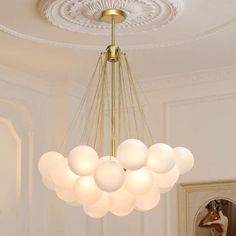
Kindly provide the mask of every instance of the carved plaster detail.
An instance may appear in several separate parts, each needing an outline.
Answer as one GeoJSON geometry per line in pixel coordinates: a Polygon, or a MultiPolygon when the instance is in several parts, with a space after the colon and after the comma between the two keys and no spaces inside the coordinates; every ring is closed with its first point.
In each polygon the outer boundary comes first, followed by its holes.
{"type": "Polygon", "coordinates": [[[111,8],[116,8],[125,11],[127,15],[126,21],[121,24],[117,25],[118,31],[120,35],[131,34],[135,34],[135,32],[144,32],[156,29],[173,21],[179,13],[181,13],[183,9],[183,0],[106,0],[64,0],[40,0],[38,7],[42,15],[47,18],[50,23],[61,28],[76,32],[99,35],[105,35],[109,33],[110,25],[100,21],[100,17],[103,10],[111,8]],[[139,30],[132,30],[137,28],[139,30]]]}

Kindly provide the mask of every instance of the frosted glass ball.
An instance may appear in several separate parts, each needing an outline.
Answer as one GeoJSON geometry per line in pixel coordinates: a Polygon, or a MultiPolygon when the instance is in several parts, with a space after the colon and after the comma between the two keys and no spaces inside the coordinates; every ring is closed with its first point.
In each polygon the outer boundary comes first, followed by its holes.
{"type": "Polygon", "coordinates": [[[105,161],[111,161],[118,162],[117,158],[112,156],[106,156],[99,158],[99,160],[98,165],[105,161]]]}
{"type": "Polygon", "coordinates": [[[176,154],[176,163],[179,169],[180,174],[184,174],[191,170],[193,168],[194,164],[194,158],[192,152],[187,149],[183,147],[175,147],[174,150],[176,154]]]}
{"type": "Polygon", "coordinates": [[[147,148],[145,144],[139,140],[135,139],[128,139],[120,144],[117,150],[117,157],[119,161],[125,169],[131,170],[135,170],[139,169],[143,167],[147,161],[147,148]]]}
{"type": "Polygon", "coordinates": [[[126,175],[125,186],[130,193],[136,195],[142,195],[148,192],[152,187],[154,182],[153,181],[153,177],[152,173],[148,168],[144,167],[144,168],[134,171],[126,171],[126,175]]]}
{"type": "Polygon", "coordinates": [[[100,218],[104,216],[105,216],[108,211],[109,208],[108,193],[103,193],[102,197],[94,204],[92,205],[84,205],[84,210],[88,216],[92,217],[93,218],[100,218]]]}
{"type": "Polygon", "coordinates": [[[108,200],[109,198],[109,209],[113,214],[121,216],[124,215],[128,214],[134,209],[135,203],[135,196],[128,192],[126,188],[123,185],[120,189],[115,192],[109,193],[108,200]]]}
{"type": "Polygon", "coordinates": [[[89,176],[83,176],[85,177],[80,177],[75,183],[74,187],[74,191],[76,198],[76,199],[80,204],[84,204],[91,205],[96,203],[102,196],[102,192],[97,186],[94,181],[93,177],[89,176]]]}
{"type": "Polygon", "coordinates": [[[125,176],[123,168],[119,163],[112,161],[108,160],[110,161],[104,161],[99,164],[95,171],[94,178],[97,185],[100,189],[106,192],[112,192],[117,190],[123,185],[125,178],[125,176]]]}
{"type": "Polygon", "coordinates": [[[79,176],[73,173],[70,169],[68,165],[68,159],[65,158],[61,160],[60,161],[52,170],[51,173],[51,177],[55,185],[62,188],[73,188],[74,185],[79,176]]]}
{"type": "Polygon", "coordinates": [[[121,217],[126,216],[132,213],[133,209],[127,210],[122,210],[113,208],[111,209],[110,210],[110,211],[113,215],[121,217]]]}
{"type": "Polygon", "coordinates": [[[74,194],[73,189],[69,189],[65,188],[55,187],[56,194],[58,197],[59,198],[64,201],[67,202],[75,202],[76,200],[76,198],[74,194]]]}
{"type": "Polygon", "coordinates": [[[43,155],[42,156],[39,161],[38,166],[39,171],[43,177],[49,180],[50,180],[51,171],[54,166],[61,160],[65,158],[59,153],[55,152],[48,152],[43,155]]]}
{"type": "Polygon", "coordinates": [[[150,191],[143,195],[139,196],[136,197],[136,202],[135,209],[139,211],[147,211],[152,209],[157,206],[160,200],[160,191],[157,187],[153,187],[150,191]]]}
{"type": "Polygon", "coordinates": [[[42,177],[42,181],[45,186],[50,190],[55,190],[55,186],[52,180],[50,179],[49,179],[42,177]]]}
{"type": "Polygon", "coordinates": [[[108,197],[109,193],[104,192],[102,195],[102,197],[94,204],[91,206],[101,207],[109,209],[109,202],[108,197]]]}
{"type": "Polygon", "coordinates": [[[93,175],[93,173],[97,165],[98,161],[98,156],[96,152],[93,148],[90,147],[85,145],[82,145],[75,148],[70,152],[69,157],[69,166],[72,171],[76,174],[80,176],[86,176],[93,175]]]}
{"type": "Polygon", "coordinates": [[[94,204],[96,205],[84,205],[83,208],[86,214],[91,217],[96,219],[104,217],[108,212],[108,208],[103,206],[101,206],[94,204]]]}
{"type": "Polygon", "coordinates": [[[146,166],[153,171],[157,173],[163,173],[167,172],[174,167],[176,159],[176,155],[174,151],[171,147],[166,144],[159,143],[151,146],[148,151],[148,160],[146,166]]]}
{"type": "Polygon", "coordinates": [[[173,186],[178,180],[179,176],[179,171],[177,166],[175,165],[169,172],[162,174],[153,173],[155,181],[155,185],[159,187],[160,188],[169,188],[173,186]]]}

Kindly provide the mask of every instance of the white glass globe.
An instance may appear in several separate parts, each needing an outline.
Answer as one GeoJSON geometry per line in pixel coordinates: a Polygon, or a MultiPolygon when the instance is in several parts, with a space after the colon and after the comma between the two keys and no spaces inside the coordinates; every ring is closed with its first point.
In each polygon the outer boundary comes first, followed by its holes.
{"type": "Polygon", "coordinates": [[[80,176],[86,176],[93,175],[93,173],[97,165],[98,161],[98,156],[96,152],[93,148],[90,147],[85,145],[82,145],[75,148],[70,152],[69,157],[69,166],[72,171],[76,174],[80,176]]]}
{"type": "Polygon", "coordinates": [[[56,194],[58,197],[59,198],[64,201],[67,202],[75,202],[76,200],[76,198],[74,194],[73,189],[69,189],[65,188],[55,187],[56,194]]]}
{"type": "Polygon", "coordinates": [[[60,161],[52,170],[51,173],[51,177],[55,185],[62,188],[73,188],[74,185],[79,176],[73,173],[70,169],[68,165],[68,160],[69,159],[65,158],[61,160],[60,161]]]}
{"type": "Polygon", "coordinates": [[[97,167],[95,171],[94,178],[97,185],[100,189],[106,192],[112,192],[117,190],[123,185],[125,178],[124,170],[122,166],[118,163],[113,161],[107,160],[109,161],[104,161],[100,163],[97,167]]]}
{"type": "Polygon", "coordinates": [[[116,157],[110,156],[105,156],[100,158],[99,157],[98,165],[105,161],[111,161],[118,162],[118,159],[116,157]]]}
{"type": "Polygon", "coordinates": [[[126,188],[123,185],[120,189],[115,192],[109,193],[108,197],[109,201],[109,209],[113,214],[121,216],[124,215],[129,214],[134,209],[135,203],[135,196],[128,192],[126,188]]]}
{"type": "Polygon", "coordinates": [[[109,208],[108,193],[103,193],[102,197],[94,204],[92,205],[84,205],[84,210],[86,213],[88,215],[93,218],[100,218],[104,216],[105,216],[108,211],[109,208]]]}
{"type": "Polygon", "coordinates": [[[153,187],[150,191],[143,195],[137,196],[136,199],[135,209],[139,211],[147,211],[152,209],[157,206],[160,200],[160,191],[157,187],[153,187]]]}
{"type": "Polygon", "coordinates": [[[84,205],[83,208],[86,214],[91,217],[96,219],[104,217],[108,212],[108,208],[106,206],[102,206],[98,205],[94,204],[96,205],[84,205]]]}
{"type": "Polygon", "coordinates": [[[52,180],[50,179],[49,179],[42,177],[42,181],[45,186],[50,190],[55,190],[55,186],[52,180]]]}
{"type": "Polygon", "coordinates": [[[148,192],[152,187],[154,182],[153,181],[153,177],[152,173],[148,168],[144,167],[144,168],[134,171],[126,171],[126,175],[125,186],[130,193],[136,195],[142,195],[148,192]]]}
{"type": "Polygon", "coordinates": [[[102,192],[97,186],[94,181],[93,177],[89,176],[83,176],[85,177],[80,177],[75,183],[74,188],[74,192],[77,200],[80,204],[91,205],[96,203],[102,196],[102,192]]]}
{"type": "Polygon", "coordinates": [[[171,147],[166,144],[159,143],[151,146],[148,151],[148,160],[146,166],[153,171],[157,173],[163,173],[167,172],[174,167],[176,159],[176,155],[174,151],[171,147]]]}
{"type": "Polygon", "coordinates": [[[159,187],[160,188],[169,188],[173,186],[177,181],[179,177],[179,171],[177,166],[175,165],[169,172],[162,174],[153,173],[153,174],[155,181],[155,185],[159,187]]]}
{"type": "Polygon", "coordinates": [[[102,195],[102,196],[96,203],[91,206],[94,206],[101,207],[109,209],[109,198],[108,200],[109,193],[104,192],[102,195]]]}
{"type": "Polygon", "coordinates": [[[194,158],[192,152],[187,149],[183,147],[175,147],[174,150],[176,154],[176,163],[179,169],[180,174],[184,174],[191,170],[193,168],[194,162],[194,158]]]}
{"type": "Polygon", "coordinates": [[[119,161],[125,169],[132,170],[136,170],[142,168],[145,164],[147,160],[147,148],[145,144],[139,140],[135,139],[129,139],[120,144],[117,150],[117,157],[119,161]]]}
{"type": "Polygon", "coordinates": [[[43,155],[42,156],[39,161],[38,166],[39,171],[43,177],[49,180],[50,180],[51,171],[54,166],[61,160],[65,158],[59,153],[55,152],[48,152],[43,155]]]}
{"type": "Polygon", "coordinates": [[[126,210],[115,209],[117,208],[111,208],[110,211],[113,215],[121,217],[126,216],[132,213],[133,209],[128,210],[124,211],[126,210]]]}

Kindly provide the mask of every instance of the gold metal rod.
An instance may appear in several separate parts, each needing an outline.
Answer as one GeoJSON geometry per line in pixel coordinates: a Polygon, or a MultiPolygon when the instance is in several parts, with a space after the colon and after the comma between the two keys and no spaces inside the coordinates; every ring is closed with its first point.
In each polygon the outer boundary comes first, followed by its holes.
{"type": "Polygon", "coordinates": [[[112,37],[111,42],[112,40],[112,45],[115,45],[115,18],[116,17],[112,16],[112,37]]]}
{"type": "MultiPolygon", "coordinates": [[[[112,61],[111,70],[112,79],[111,84],[111,96],[112,100],[111,105],[111,134],[112,138],[111,145],[111,156],[115,156],[115,125],[116,127],[115,118],[115,63],[116,62],[112,61]]],[[[112,18],[112,45],[115,45],[115,19],[113,15],[112,18]]]]}
{"type": "Polygon", "coordinates": [[[112,124],[112,147],[111,151],[112,149],[111,155],[114,156],[115,156],[115,124],[116,126],[115,121],[115,62],[112,62],[112,84],[111,82],[112,90],[112,118],[111,116],[112,122],[111,120],[112,124]]]}

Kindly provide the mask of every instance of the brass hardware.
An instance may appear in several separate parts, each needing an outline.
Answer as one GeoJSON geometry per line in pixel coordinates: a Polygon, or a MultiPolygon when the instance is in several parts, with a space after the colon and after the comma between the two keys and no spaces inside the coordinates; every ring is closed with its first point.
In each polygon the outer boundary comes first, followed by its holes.
{"type": "Polygon", "coordinates": [[[114,17],[115,23],[121,23],[125,20],[127,16],[125,12],[119,9],[107,9],[103,11],[101,15],[101,21],[108,23],[112,23],[112,16],[114,17]]]}
{"type": "Polygon", "coordinates": [[[109,45],[107,48],[108,61],[111,62],[117,62],[119,59],[120,50],[119,47],[114,46],[116,45],[109,45]]]}

